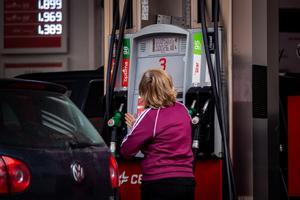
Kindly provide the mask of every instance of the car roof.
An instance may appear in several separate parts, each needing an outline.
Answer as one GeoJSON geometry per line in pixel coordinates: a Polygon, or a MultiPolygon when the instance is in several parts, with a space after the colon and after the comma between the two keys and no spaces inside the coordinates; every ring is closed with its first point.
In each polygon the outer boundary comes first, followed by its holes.
{"type": "Polygon", "coordinates": [[[72,71],[52,72],[33,73],[29,74],[24,74],[16,76],[16,78],[30,79],[45,80],[49,81],[53,80],[57,80],[76,79],[104,79],[104,72],[103,67],[101,67],[96,70],[90,70],[72,71]]]}
{"type": "Polygon", "coordinates": [[[10,89],[14,90],[19,89],[33,90],[40,91],[46,91],[59,93],[63,94],[66,93],[67,89],[67,88],[62,85],[47,82],[43,81],[27,80],[23,79],[11,78],[0,78],[0,90],[5,90],[10,89]]]}

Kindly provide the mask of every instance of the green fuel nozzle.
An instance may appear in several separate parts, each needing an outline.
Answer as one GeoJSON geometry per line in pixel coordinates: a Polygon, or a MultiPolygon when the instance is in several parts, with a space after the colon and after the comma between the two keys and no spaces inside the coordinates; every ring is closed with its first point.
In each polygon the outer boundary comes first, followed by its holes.
{"type": "Polygon", "coordinates": [[[192,104],[190,108],[188,110],[190,116],[193,117],[196,115],[196,109],[195,108],[196,100],[193,100],[192,104]]]}
{"type": "Polygon", "coordinates": [[[122,123],[122,118],[124,114],[122,112],[124,104],[122,103],[120,106],[120,108],[114,112],[114,116],[110,119],[108,120],[107,125],[110,127],[120,127],[122,123]]]}

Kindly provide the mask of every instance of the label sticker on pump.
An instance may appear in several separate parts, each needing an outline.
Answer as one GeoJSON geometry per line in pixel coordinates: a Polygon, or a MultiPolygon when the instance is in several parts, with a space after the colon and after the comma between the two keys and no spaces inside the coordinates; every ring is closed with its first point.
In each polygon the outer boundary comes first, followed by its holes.
{"type": "Polygon", "coordinates": [[[195,33],[193,38],[194,40],[193,58],[193,64],[192,81],[193,85],[198,85],[200,84],[201,68],[201,62],[203,41],[202,38],[202,33],[198,32],[200,33],[195,33]]]}
{"type": "Polygon", "coordinates": [[[126,38],[124,39],[123,40],[123,53],[122,70],[122,79],[121,83],[122,87],[127,89],[128,87],[129,70],[130,64],[130,39],[126,38]]]}

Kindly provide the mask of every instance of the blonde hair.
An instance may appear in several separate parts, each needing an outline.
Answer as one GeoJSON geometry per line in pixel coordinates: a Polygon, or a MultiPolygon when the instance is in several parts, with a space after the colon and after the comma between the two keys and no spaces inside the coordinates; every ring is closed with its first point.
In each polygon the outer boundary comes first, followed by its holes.
{"type": "Polygon", "coordinates": [[[171,78],[164,70],[154,68],[156,69],[150,69],[145,72],[142,77],[139,86],[139,93],[142,98],[143,98],[145,105],[146,106],[151,106],[157,108],[162,107],[166,107],[170,106],[176,102],[176,96],[177,94],[173,85],[172,79],[171,78]]]}

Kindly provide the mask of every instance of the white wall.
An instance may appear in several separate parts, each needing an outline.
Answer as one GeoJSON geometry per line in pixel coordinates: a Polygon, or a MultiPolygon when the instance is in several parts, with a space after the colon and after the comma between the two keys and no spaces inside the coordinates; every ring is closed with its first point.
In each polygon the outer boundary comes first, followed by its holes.
{"type": "MultiPolygon", "coordinates": [[[[84,70],[95,69],[102,65],[103,57],[101,52],[103,31],[103,19],[102,15],[103,11],[100,4],[101,0],[68,0],[68,48],[67,53],[51,54],[17,54],[11,55],[0,54],[0,76],[5,77],[14,75],[18,73],[24,73],[44,71],[71,70],[84,70]],[[46,61],[64,60],[66,64],[65,68],[48,68],[20,69],[10,69],[10,73],[5,75],[5,71],[3,68],[3,62],[8,61],[6,60],[13,61],[22,62],[37,61],[41,62],[46,61]]],[[[3,17],[2,13],[0,13],[3,17]]]]}

